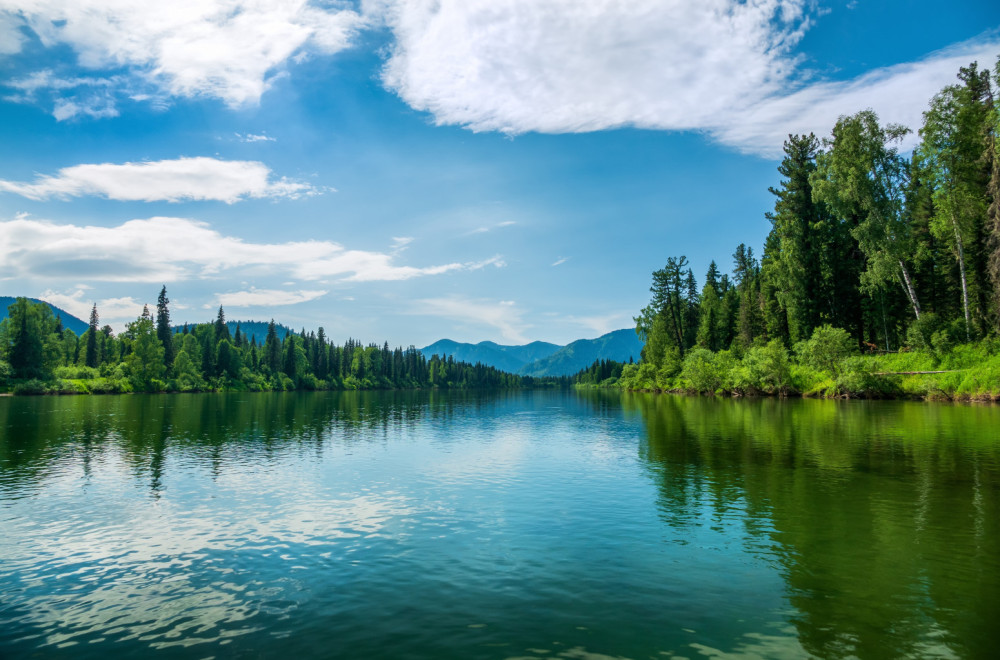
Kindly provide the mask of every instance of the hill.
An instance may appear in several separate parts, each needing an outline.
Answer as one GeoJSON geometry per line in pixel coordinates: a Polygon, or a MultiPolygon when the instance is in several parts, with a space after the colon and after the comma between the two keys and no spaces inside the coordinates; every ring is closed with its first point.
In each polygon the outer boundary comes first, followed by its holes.
{"type": "MultiPolygon", "coordinates": [[[[29,298],[32,302],[45,304],[51,308],[55,316],[61,319],[64,327],[72,330],[75,334],[80,335],[87,331],[89,324],[62,309],[44,301],[32,298],[29,298]]],[[[0,296],[0,321],[8,317],[8,307],[15,302],[16,298],[8,296],[0,296]]]]}
{"type": "Polygon", "coordinates": [[[626,363],[630,358],[638,362],[643,345],[633,329],[624,329],[611,332],[595,339],[582,339],[573,342],[546,357],[537,360],[520,369],[519,375],[540,376],[556,376],[571,375],[589,366],[596,360],[613,360],[626,363]]]}
{"type": "Polygon", "coordinates": [[[595,339],[581,339],[564,346],[538,341],[518,346],[502,345],[487,341],[476,344],[456,342],[448,339],[442,339],[419,350],[428,358],[434,354],[452,357],[457,360],[473,363],[479,362],[508,372],[534,376],[549,376],[570,375],[588,366],[598,359],[609,359],[626,362],[631,358],[638,361],[642,345],[634,331],[629,328],[612,332],[595,339]]]}

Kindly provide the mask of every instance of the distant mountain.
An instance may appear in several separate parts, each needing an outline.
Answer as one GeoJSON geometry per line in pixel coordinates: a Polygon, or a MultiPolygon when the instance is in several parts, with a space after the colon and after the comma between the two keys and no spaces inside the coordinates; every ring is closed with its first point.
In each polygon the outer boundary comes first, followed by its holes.
{"type": "MultiPolygon", "coordinates": [[[[81,335],[89,329],[89,324],[62,309],[44,301],[32,298],[28,298],[33,302],[46,304],[51,308],[55,316],[61,319],[64,327],[70,329],[77,335],[81,335]]],[[[17,298],[6,296],[0,296],[0,321],[8,317],[8,307],[14,303],[17,298]]]]}
{"type": "MultiPolygon", "coordinates": [[[[255,338],[258,345],[263,344],[266,340],[269,324],[269,322],[251,321],[227,321],[226,325],[229,330],[231,336],[234,336],[238,325],[241,333],[248,342],[255,338]]],[[[299,332],[280,324],[276,324],[276,332],[279,340],[283,339],[287,334],[298,334],[299,332]]],[[[184,325],[172,327],[175,333],[182,332],[184,325]]],[[[197,324],[188,324],[189,327],[197,324]]]]}
{"type": "Polygon", "coordinates": [[[589,366],[597,360],[614,360],[625,363],[631,358],[638,361],[643,344],[633,329],[623,329],[611,332],[595,339],[582,339],[573,342],[546,357],[537,360],[519,370],[520,375],[536,376],[556,376],[571,375],[589,366]]]}
{"type": "Polygon", "coordinates": [[[476,344],[456,342],[448,339],[440,340],[419,350],[428,358],[435,354],[442,356],[450,356],[457,360],[473,363],[479,362],[508,372],[534,376],[547,376],[570,375],[588,366],[598,359],[610,359],[626,362],[631,358],[638,360],[642,344],[632,329],[613,331],[596,339],[577,340],[566,346],[538,341],[519,346],[506,346],[487,341],[476,344]]]}
{"type": "Polygon", "coordinates": [[[429,359],[434,354],[446,357],[452,357],[457,361],[463,361],[471,364],[482,363],[514,374],[527,364],[535,360],[540,355],[549,355],[559,349],[559,345],[536,342],[522,346],[506,346],[486,341],[477,344],[461,343],[445,338],[419,350],[429,359]]]}

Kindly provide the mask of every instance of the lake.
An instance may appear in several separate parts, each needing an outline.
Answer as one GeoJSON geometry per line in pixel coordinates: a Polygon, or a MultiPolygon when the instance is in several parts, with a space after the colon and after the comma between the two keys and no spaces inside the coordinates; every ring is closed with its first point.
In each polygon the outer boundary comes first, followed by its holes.
{"type": "Polygon", "coordinates": [[[387,392],[152,395],[0,399],[0,657],[75,658],[602,658],[723,657],[994,657],[1000,644],[1000,407],[896,402],[737,400],[608,392],[530,391],[522,392],[387,392]]]}

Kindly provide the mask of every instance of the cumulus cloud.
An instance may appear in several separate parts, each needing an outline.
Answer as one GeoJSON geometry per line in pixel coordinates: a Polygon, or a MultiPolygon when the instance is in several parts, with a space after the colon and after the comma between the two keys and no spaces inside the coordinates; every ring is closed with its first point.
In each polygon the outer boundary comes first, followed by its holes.
{"type": "Polygon", "coordinates": [[[13,30],[23,26],[31,30],[45,47],[65,45],[75,50],[80,66],[93,70],[126,68],[151,86],[173,96],[188,97],[206,96],[220,99],[233,107],[256,103],[280,69],[291,57],[311,52],[334,53],[348,47],[363,21],[358,13],[339,2],[316,4],[303,0],[264,2],[257,0],[174,0],[164,3],[135,0],[0,0],[0,49],[16,53],[22,42],[12,38],[13,30]]]}
{"type": "Polygon", "coordinates": [[[962,44],[919,61],[874,71],[850,81],[834,82],[811,79],[794,48],[818,13],[808,0],[633,0],[624,3],[617,0],[495,0],[485,3],[450,0],[372,0],[366,7],[388,25],[397,39],[382,73],[384,83],[412,107],[430,113],[437,124],[461,125],[475,131],[566,133],[592,131],[628,126],[651,129],[703,131],[738,150],[776,157],[788,132],[828,133],[838,116],[871,107],[884,119],[916,127],[930,97],[944,85],[954,81],[958,67],[974,60],[991,67],[1000,51],[1000,40],[993,36],[962,44]]]}
{"type": "Polygon", "coordinates": [[[504,264],[499,257],[477,262],[460,262],[422,267],[397,265],[394,254],[348,249],[334,242],[313,240],[282,243],[256,243],[221,234],[205,223],[183,218],[165,217],[132,220],[113,227],[82,226],[31,219],[23,215],[0,224],[0,279],[42,278],[63,279],[70,277],[92,281],[149,282],[159,283],[218,277],[238,270],[262,274],[274,273],[300,280],[315,281],[327,278],[351,282],[393,281],[504,264]]]}
{"type": "Polygon", "coordinates": [[[491,301],[455,296],[417,300],[409,313],[420,315],[438,316],[478,327],[488,326],[498,330],[502,339],[516,343],[526,343],[525,331],[531,327],[523,321],[523,311],[519,309],[514,301],[491,301]]]}
{"type": "Polygon", "coordinates": [[[267,289],[258,289],[252,286],[250,290],[216,294],[218,304],[228,307],[248,307],[261,306],[268,307],[297,304],[314,300],[326,295],[327,291],[323,290],[306,290],[290,291],[267,289]]]}
{"type": "Polygon", "coordinates": [[[803,0],[705,0],[696,3],[685,0],[595,0],[583,3],[573,0],[495,0],[485,3],[450,0],[389,0],[371,5],[371,10],[381,13],[397,39],[383,73],[384,83],[415,108],[432,113],[439,124],[459,124],[475,130],[559,132],[591,131],[628,125],[682,129],[700,128],[718,116],[782,88],[795,67],[790,51],[808,26],[803,0]]]}
{"type": "Polygon", "coordinates": [[[295,198],[306,195],[319,194],[319,190],[307,184],[286,179],[272,180],[270,169],[259,161],[228,161],[204,157],[146,162],[115,164],[84,164],[63,168],[56,175],[41,176],[31,183],[0,180],[0,191],[18,194],[32,199],[63,198],[95,195],[122,201],[148,201],[215,200],[233,203],[245,198],[295,198]]]}

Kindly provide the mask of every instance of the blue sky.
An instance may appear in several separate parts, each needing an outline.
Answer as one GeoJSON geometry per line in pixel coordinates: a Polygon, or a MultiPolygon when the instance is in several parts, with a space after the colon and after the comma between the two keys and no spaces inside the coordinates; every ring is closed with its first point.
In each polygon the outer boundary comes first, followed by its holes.
{"type": "Polygon", "coordinates": [[[41,297],[85,318],[96,301],[103,320],[120,328],[167,286],[175,322],[210,320],[221,303],[230,319],[276,319],[297,328],[323,326],[338,343],[348,337],[420,347],[437,339],[566,342],[624,327],[647,301],[650,273],[674,255],[687,255],[700,281],[712,258],[728,270],[735,245],[743,241],[760,252],[783,136],[792,131],[827,135],[837,116],[872,106],[883,119],[917,128],[929,98],[972,59],[990,67],[1000,53],[1000,4],[990,2],[874,2],[599,0],[437,0],[343,2],[199,0],[150,3],[127,0],[0,0],[0,131],[5,149],[0,165],[0,294],[41,297]]]}

